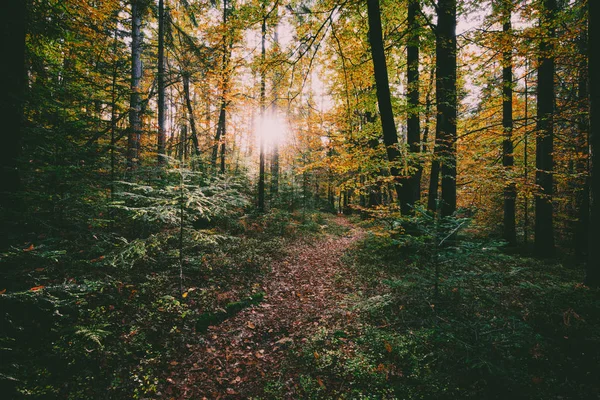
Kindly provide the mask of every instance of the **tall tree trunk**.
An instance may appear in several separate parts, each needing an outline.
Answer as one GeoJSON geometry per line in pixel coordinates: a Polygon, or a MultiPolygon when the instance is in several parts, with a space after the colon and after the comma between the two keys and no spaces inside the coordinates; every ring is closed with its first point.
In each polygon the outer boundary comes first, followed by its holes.
{"type": "Polygon", "coordinates": [[[158,9],[158,74],[157,78],[158,104],[158,161],[159,165],[164,164],[166,161],[165,155],[166,135],[166,118],[165,95],[165,53],[164,49],[165,35],[165,21],[164,0],[159,0],[158,9]]]}
{"type": "Polygon", "coordinates": [[[143,39],[142,22],[145,9],[145,0],[132,0],[131,4],[132,22],[131,55],[132,53],[131,76],[131,86],[130,103],[129,124],[127,162],[127,167],[132,170],[139,164],[141,136],[142,130],[142,102],[141,95],[142,61],[141,59],[143,39]]]}
{"type": "Polygon", "coordinates": [[[388,159],[392,164],[391,173],[395,180],[395,187],[397,195],[399,201],[404,201],[402,198],[402,186],[398,180],[400,175],[397,167],[393,166],[400,158],[400,153],[397,146],[398,143],[397,132],[392,107],[385,53],[383,44],[381,18],[379,0],[367,0],[369,32],[369,39],[371,46],[371,51],[373,60],[377,97],[383,135],[383,140],[386,150],[388,159]]]}
{"type": "Polygon", "coordinates": [[[427,209],[435,213],[437,212],[438,198],[439,179],[440,169],[440,163],[437,157],[437,153],[434,149],[433,157],[431,165],[430,178],[429,184],[428,199],[427,209]]]}
{"type": "MultiPolygon", "coordinates": [[[[579,51],[581,59],[579,64],[578,91],[578,95],[579,109],[581,113],[578,119],[578,129],[576,141],[576,150],[577,154],[584,154],[588,151],[589,119],[588,109],[589,103],[588,88],[587,53],[588,41],[587,26],[581,32],[579,40],[579,51]]],[[[587,239],[589,227],[589,171],[587,158],[577,157],[576,174],[586,177],[583,185],[578,187],[577,197],[578,220],[575,230],[574,245],[577,257],[581,261],[583,261],[587,252],[587,239]]],[[[581,6],[583,12],[585,7],[581,6]]]]}
{"type": "MultiPolygon", "coordinates": [[[[590,228],[588,238],[588,258],[585,281],[587,285],[594,287],[600,286],[600,247],[597,242],[600,232],[600,78],[597,73],[600,68],[600,40],[590,40],[588,66],[590,110],[589,108],[590,130],[589,148],[590,166],[590,228]]],[[[589,13],[588,27],[590,38],[597,38],[600,33],[600,3],[595,0],[588,1],[589,13]]]]}
{"type": "Polygon", "coordinates": [[[441,167],[442,181],[441,185],[442,191],[441,217],[452,215],[456,210],[456,178],[457,174],[456,163],[456,140],[457,98],[456,83],[457,65],[456,54],[457,50],[456,33],[456,0],[439,0],[437,9],[438,17],[436,32],[436,98],[437,108],[436,141],[439,152],[441,167]]]}
{"type": "MultiPolygon", "coordinates": [[[[409,33],[407,49],[407,77],[408,95],[407,140],[411,154],[416,154],[420,152],[421,134],[420,135],[419,90],[419,53],[420,39],[419,35],[420,25],[418,20],[418,16],[420,7],[420,0],[409,0],[408,11],[408,19],[409,33]]],[[[409,178],[404,183],[406,188],[403,192],[406,199],[401,199],[401,210],[403,214],[412,213],[413,209],[415,203],[420,200],[420,184],[422,172],[422,168],[420,162],[416,166],[417,170],[409,174],[409,178]]]]}
{"type": "Polygon", "coordinates": [[[222,68],[221,72],[222,86],[222,93],[220,109],[216,135],[215,136],[215,143],[213,147],[212,160],[213,167],[216,170],[219,151],[220,149],[220,172],[224,174],[225,168],[225,162],[226,144],[225,140],[226,136],[226,114],[229,77],[228,75],[229,55],[232,48],[232,44],[227,33],[227,20],[228,14],[227,10],[228,4],[228,0],[223,0],[223,25],[224,29],[223,40],[222,68]]]}
{"type": "Polygon", "coordinates": [[[21,184],[18,166],[22,145],[23,98],[26,86],[25,52],[26,46],[27,2],[23,0],[7,0],[2,6],[3,11],[0,20],[1,48],[4,59],[0,63],[0,86],[4,92],[0,96],[0,119],[2,123],[2,146],[0,146],[0,191],[5,193],[0,194],[0,204],[8,210],[17,208],[20,202],[13,196],[20,190],[21,184]]]}
{"type": "MultiPolygon", "coordinates": [[[[265,70],[266,48],[266,18],[264,4],[262,11],[263,16],[261,28],[261,66],[260,89],[261,125],[264,125],[265,113],[265,76],[266,72],[265,70]]],[[[264,140],[264,135],[261,131],[260,138],[259,181],[258,182],[258,208],[259,212],[265,212],[265,163],[264,140]]]]}
{"type": "MultiPolygon", "coordinates": [[[[516,187],[510,175],[513,169],[514,163],[512,134],[513,126],[513,109],[512,102],[513,96],[512,45],[503,48],[503,116],[502,121],[504,137],[502,146],[503,164],[507,177],[510,180],[505,184],[504,191],[504,220],[503,233],[504,239],[511,245],[516,245],[516,187]]],[[[512,43],[511,37],[512,33],[511,20],[512,11],[513,7],[512,0],[503,0],[502,6],[503,32],[505,39],[504,46],[512,43]]]]}
{"type": "Polygon", "coordinates": [[[553,207],[552,203],[553,189],[553,134],[554,92],[554,76],[555,68],[553,51],[554,47],[552,41],[555,36],[555,15],[557,7],[556,0],[544,0],[540,24],[546,33],[542,35],[539,48],[540,57],[538,71],[537,104],[536,163],[536,183],[540,189],[535,196],[535,250],[537,255],[543,257],[552,256],[554,252],[553,221],[553,207]]]}
{"type": "MultiPolygon", "coordinates": [[[[272,198],[275,199],[278,194],[279,188],[279,144],[276,139],[272,149],[271,172],[271,182],[270,193],[272,198]]],[[[273,78],[273,85],[272,89],[273,95],[273,115],[276,116],[278,111],[277,109],[278,97],[278,89],[280,76],[279,72],[275,72],[273,78]]],[[[279,53],[279,46],[278,27],[274,26],[274,39],[273,44],[275,52],[279,53]]]]}
{"type": "Polygon", "coordinates": [[[184,92],[186,107],[190,126],[192,135],[192,139],[194,146],[194,152],[196,156],[200,156],[201,152],[196,126],[195,118],[193,110],[190,92],[189,82],[190,76],[187,71],[182,71],[182,75],[184,92]]]}

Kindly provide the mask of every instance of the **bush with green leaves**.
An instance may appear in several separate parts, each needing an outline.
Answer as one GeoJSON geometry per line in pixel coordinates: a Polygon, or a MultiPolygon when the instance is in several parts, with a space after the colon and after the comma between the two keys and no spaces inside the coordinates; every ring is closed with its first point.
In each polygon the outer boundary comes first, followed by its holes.
{"type": "Polygon", "coordinates": [[[407,221],[399,222],[390,233],[388,223],[383,230],[370,234],[345,256],[345,261],[358,272],[360,288],[348,302],[355,304],[352,314],[358,314],[358,320],[341,328],[323,329],[302,347],[296,366],[313,385],[299,385],[311,393],[302,395],[307,398],[358,398],[358,393],[376,398],[421,399],[487,398],[492,399],[518,398],[529,399],[563,398],[568,399],[595,398],[599,394],[597,366],[600,362],[600,292],[581,285],[583,272],[579,267],[521,257],[503,252],[503,243],[469,236],[462,228],[468,223],[463,219],[451,218],[443,221],[413,217],[407,221]]]}

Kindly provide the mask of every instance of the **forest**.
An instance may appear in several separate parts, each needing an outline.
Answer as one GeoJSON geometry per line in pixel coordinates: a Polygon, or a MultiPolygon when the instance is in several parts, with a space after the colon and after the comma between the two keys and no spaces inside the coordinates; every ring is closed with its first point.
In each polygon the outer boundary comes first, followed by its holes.
{"type": "Polygon", "coordinates": [[[13,399],[600,399],[600,74],[600,0],[2,0],[0,20],[0,398],[13,399]]]}

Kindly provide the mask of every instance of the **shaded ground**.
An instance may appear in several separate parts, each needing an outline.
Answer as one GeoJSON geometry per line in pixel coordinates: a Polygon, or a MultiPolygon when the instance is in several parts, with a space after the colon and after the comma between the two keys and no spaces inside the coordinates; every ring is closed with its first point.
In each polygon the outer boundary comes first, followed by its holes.
{"type": "Polygon", "coordinates": [[[176,366],[168,382],[172,385],[166,389],[168,397],[201,399],[247,398],[261,395],[265,381],[286,381],[291,391],[293,384],[290,377],[282,376],[281,365],[286,356],[286,348],[302,341],[321,326],[328,326],[344,319],[353,319],[352,314],[346,311],[344,300],[347,294],[356,289],[351,275],[340,261],[342,255],[352,244],[363,236],[363,232],[351,226],[346,219],[339,217],[336,222],[349,228],[350,232],[343,237],[328,235],[309,243],[296,242],[288,250],[288,255],[273,265],[272,270],[263,283],[265,299],[260,305],[248,308],[218,325],[208,328],[203,345],[190,347],[190,356],[176,366]]]}

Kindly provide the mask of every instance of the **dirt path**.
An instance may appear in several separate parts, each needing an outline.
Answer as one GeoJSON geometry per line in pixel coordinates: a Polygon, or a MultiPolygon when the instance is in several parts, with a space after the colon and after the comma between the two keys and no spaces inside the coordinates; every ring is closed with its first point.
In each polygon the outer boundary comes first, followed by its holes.
{"type": "Polygon", "coordinates": [[[300,342],[321,326],[328,326],[347,316],[343,302],[347,294],[355,290],[350,273],[341,263],[341,257],[350,245],[362,237],[364,233],[354,228],[344,218],[340,217],[335,222],[349,227],[350,231],[345,237],[327,236],[310,243],[297,242],[289,249],[286,257],[273,265],[272,271],[263,284],[266,293],[265,300],[259,305],[246,309],[215,327],[211,327],[206,334],[206,342],[201,346],[191,348],[190,357],[185,361],[187,373],[183,376],[174,376],[168,381],[177,387],[178,399],[242,399],[260,395],[265,382],[281,378],[281,364],[285,357],[287,347],[300,342]]]}

